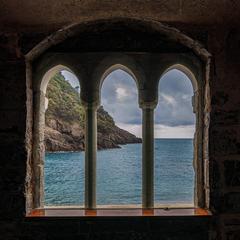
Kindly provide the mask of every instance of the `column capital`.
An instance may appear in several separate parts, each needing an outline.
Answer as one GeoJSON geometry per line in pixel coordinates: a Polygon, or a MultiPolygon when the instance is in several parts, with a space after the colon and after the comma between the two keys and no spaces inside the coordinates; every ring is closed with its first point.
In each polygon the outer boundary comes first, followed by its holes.
{"type": "Polygon", "coordinates": [[[81,103],[85,109],[97,109],[100,105],[99,101],[92,102],[88,102],[81,100],[81,103]]]}
{"type": "Polygon", "coordinates": [[[142,109],[155,109],[157,105],[157,101],[146,102],[144,101],[145,102],[140,102],[139,107],[142,109]]]}

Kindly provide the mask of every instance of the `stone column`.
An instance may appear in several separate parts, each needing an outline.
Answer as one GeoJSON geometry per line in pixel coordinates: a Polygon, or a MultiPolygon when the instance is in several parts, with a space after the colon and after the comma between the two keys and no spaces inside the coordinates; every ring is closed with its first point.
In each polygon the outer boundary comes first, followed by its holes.
{"type": "Polygon", "coordinates": [[[33,173],[33,182],[34,180],[33,189],[34,193],[33,194],[33,208],[43,208],[44,206],[44,172],[45,150],[45,143],[44,139],[45,139],[44,133],[45,127],[45,93],[42,91],[37,91],[36,94],[35,100],[37,104],[36,103],[36,108],[34,113],[34,117],[35,121],[34,128],[33,143],[34,141],[33,150],[33,160],[34,158],[33,165],[34,170],[33,173]]]}
{"type": "Polygon", "coordinates": [[[89,103],[84,105],[85,111],[86,120],[85,121],[85,208],[89,209],[93,209],[96,208],[96,166],[97,144],[97,111],[98,105],[93,103],[89,103]]]}
{"type": "Polygon", "coordinates": [[[142,113],[143,118],[142,127],[142,176],[142,207],[145,208],[153,208],[154,206],[154,112],[155,104],[152,104],[146,103],[141,106],[143,114],[142,113]]]}

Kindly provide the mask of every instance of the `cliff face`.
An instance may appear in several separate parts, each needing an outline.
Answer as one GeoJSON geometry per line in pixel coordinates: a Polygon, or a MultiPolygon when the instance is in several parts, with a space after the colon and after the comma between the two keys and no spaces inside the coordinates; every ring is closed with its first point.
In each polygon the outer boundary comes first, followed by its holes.
{"type": "MultiPolygon", "coordinates": [[[[47,89],[48,107],[45,117],[46,122],[45,125],[45,145],[46,151],[78,151],[84,150],[85,145],[84,136],[84,122],[85,116],[83,108],[80,103],[80,101],[78,89],[74,89],[61,73],[58,73],[50,80],[47,89]]],[[[140,143],[141,139],[126,131],[116,126],[112,117],[101,106],[98,110],[97,114],[98,124],[98,132],[97,136],[98,140],[98,149],[115,148],[121,147],[118,144],[140,143]]]]}

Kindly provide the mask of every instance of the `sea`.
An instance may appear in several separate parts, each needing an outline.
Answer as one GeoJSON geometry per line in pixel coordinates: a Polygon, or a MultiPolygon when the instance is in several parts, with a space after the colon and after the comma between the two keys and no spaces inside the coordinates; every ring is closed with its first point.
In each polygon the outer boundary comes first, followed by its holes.
{"type": "MultiPolygon", "coordinates": [[[[127,205],[129,206],[141,204],[142,182],[142,143],[134,144],[121,145],[122,148],[101,150],[97,151],[97,183],[96,190],[97,204],[99,207],[104,206],[113,206],[127,205]]],[[[194,191],[193,149],[193,139],[155,139],[154,146],[155,150],[154,171],[154,205],[193,205],[194,191]]],[[[45,157],[44,172],[44,184],[45,206],[84,206],[84,152],[57,152],[55,153],[46,153],[45,157]]]]}

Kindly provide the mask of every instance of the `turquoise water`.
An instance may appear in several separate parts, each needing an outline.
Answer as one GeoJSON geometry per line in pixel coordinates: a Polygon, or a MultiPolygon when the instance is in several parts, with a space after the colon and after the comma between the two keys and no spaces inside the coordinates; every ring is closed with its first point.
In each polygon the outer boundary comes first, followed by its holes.
{"type": "MultiPolygon", "coordinates": [[[[98,151],[97,160],[97,205],[141,204],[141,183],[142,179],[141,148],[142,144],[129,144],[127,145],[122,145],[120,149],[111,149],[98,151]]],[[[194,176],[193,165],[193,139],[155,139],[155,170],[154,175],[155,203],[163,204],[170,203],[193,203],[194,176]]],[[[83,205],[84,201],[84,152],[63,152],[61,153],[47,153],[45,157],[45,205],[83,205]]]]}

